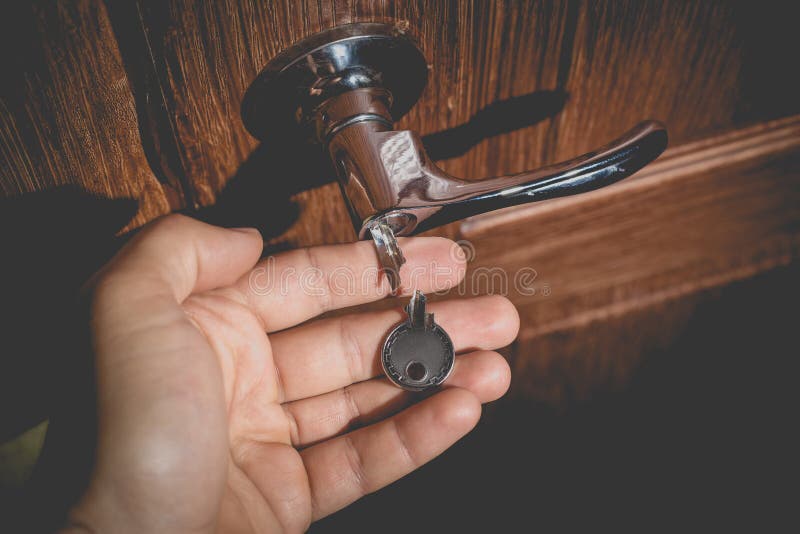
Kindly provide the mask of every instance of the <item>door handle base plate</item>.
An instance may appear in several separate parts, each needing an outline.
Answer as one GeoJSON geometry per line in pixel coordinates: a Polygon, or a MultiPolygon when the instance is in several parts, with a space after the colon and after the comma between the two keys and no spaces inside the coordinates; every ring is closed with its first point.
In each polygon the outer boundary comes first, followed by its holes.
{"type": "Polygon", "coordinates": [[[385,117],[387,121],[397,121],[416,103],[427,83],[428,69],[427,61],[418,47],[400,26],[380,23],[355,23],[335,27],[310,36],[294,44],[272,59],[252,83],[242,100],[241,111],[245,127],[256,138],[264,140],[272,136],[284,137],[298,132],[303,137],[315,137],[314,124],[319,106],[331,98],[358,89],[371,89],[384,92],[390,117],[385,117]]]}

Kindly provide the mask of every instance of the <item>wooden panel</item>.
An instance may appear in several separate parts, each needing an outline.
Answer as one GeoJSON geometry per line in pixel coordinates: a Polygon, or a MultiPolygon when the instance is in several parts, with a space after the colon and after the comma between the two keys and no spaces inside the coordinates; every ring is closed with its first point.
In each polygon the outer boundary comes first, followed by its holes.
{"type": "Polygon", "coordinates": [[[4,71],[0,89],[0,196],[7,197],[72,186],[69,196],[77,191],[102,198],[135,200],[133,211],[124,206],[122,226],[133,217],[129,227],[133,227],[166,212],[180,204],[180,190],[158,180],[151,171],[141,144],[134,101],[103,3],[98,0],[40,2],[30,5],[12,3],[4,8],[0,46],[4,71]]]}
{"type": "MultiPolygon", "coordinates": [[[[122,2],[110,2],[115,28],[139,20],[141,39],[131,32],[117,32],[129,70],[152,71],[141,88],[150,96],[139,101],[166,111],[167,130],[175,132],[175,157],[198,205],[222,204],[213,210],[201,211],[201,216],[223,224],[256,224],[283,246],[346,241],[354,237],[330,170],[302,164],[309,156],[307,147],[275,155],[247,135],[238,116],[241,97],[256,73],[283,47],[323,28],[354,21],[393,21],[417,35],[431,65],[429,84],[421,100],[400,126],[434,135],[426,139],[435,158],[450,158],[442,164],[451,173],[473,179],[530,168],[598,146],[646,116],[666,120],[675,144],[775,113],[787,115],[798,108],[789,88],[798,84],[786,70],[754,70],[752,65],[796,40],[794,31],[767,43],[751,30],[764,22],[765,13],[723,2],[486,2],[394,1],[316,2],[227,0],[221,2],[178,0],[151,3],[141,0],[134,7],[122,2]],[[519,129],[485,141],[483,136],[519,129]],[[513,97],[505,107],[497,103],[513,97]]],[[[770,24],[781,17],[771,10],[770,24]]],[[[454,226],[438,233],[453,233],[454,226]]]]}
{"type": "Polygon", "coordinates": [[[681,143],[699,134],[731,126],[739,95],[738,82],[742,67],[741,42],[737,42],[733,8],[710,2],[627,2],[586,2],[578,12],[574,32],[572,57],[559,82],[576,105],[568,106],[555,120],[550,133],[554,145],[547,155],[562,160],[592,149],[605,138],[611,139],[626,125],[644,116],[665,121],[673,143],[681,143]]]}
{"type": "MultiPolygon", "coordinates": [[[[5,74],[0,84],[1,186],[5,196],[71,184],[103,198],[133,198],[140,210],[128,229],[169,210],[202,208],[197,215],[221,224],[256,224],[280,246],[346,241],[354,237],[331,173],[303,147],[287,152],[261,146],[244,131],[239,115],[240,98],[253,77],[280,49],[309,34],[337,24],[371,20],[395,22],[417,35],[431,65],[430,83],[421,101],[401,124],[425,134],[430,153],[455,175],[477,178],[534,167],[598,145],[646,115],[667,121],[674,144],[747,122],[796,112],[798,81],[789,69],[773,69],[765,59],[797,47],[797,35],[780,12],[720,2],[443,2],[427,0],[332,2],[172,0],[168,2],[77,0],[9,6],[3,25],[5,74]]],[[[457,225],[437,232],[453,236],[457,225]]]]}
{"type": "Polygon", "coordinates": [[[465,223],[461,237],[470,241],[476,254],[464,293],[488,291],[485,280],[476,281],[475,274],[488,268],[512,275],[523,267],[535,269],[534,295],[524,296],[511,285],[507,292],[520,310],[523,327],[515,349],[514,394],[556,404],[585,399],[600,391],[624,386],[640,363],[641,355],[674,339],[685,325],[695,304],[691,296],[796,261],[800,252],[800,116],[734,132],[669,150],[664,157],[634,179],[591,194],[552,202],[539,208],[528,206],[479,217],[465,223]]]}

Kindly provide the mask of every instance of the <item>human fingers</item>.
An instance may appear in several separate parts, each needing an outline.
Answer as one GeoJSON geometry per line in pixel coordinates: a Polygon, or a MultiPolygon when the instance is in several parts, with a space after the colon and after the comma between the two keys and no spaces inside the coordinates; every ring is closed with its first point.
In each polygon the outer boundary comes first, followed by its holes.
{"type": "MultiPolygon", "coordinates": [[[[291,434],[292,444],[297,447],[305,447],[390,416],[422,398],[421,394],[405,391],[394,386],[386,378],[377,378],[356,383],[325,394],[284,404],[284,409],[291,423],[291,434]]],[[[500,398],[507,390],[510,383],[510,369],[506,359],[494,351],[479,351],[457,356],[452,374],[445,383],[443,387],[457,387],[471,391],[482,404],[500,398]]]]}
{"type": "Polygon", "coordinates": [[[304,449],[301,454],[307,471],[311,494],[313,520],[319,519],[344,507],[365,495],[375,491],[408,474],[444,451],[473,428],[479,419],[481,408],[479,400],[469,391],[458,388],[448,388],[385,420],[304,449]]]}
{"type": "MultiPolygon", "coordinates": [[[[391,288],[380,270],[374,244],[363,241],[351,244],[313,247],[281,253],[261,261],[252,271],[237,282],[235,287],[261,320],[267,332],[273,332],[293,326],[327,311],[375,301],[389,294],[391,288]]],[[[417,237],[399,240],[407,261],[400,270],[404,295],[412,288],[427,292],[445,290],[457,284],[465,274],[465,262],[456,244],[448,239],[433,237],[417,237]]]]}
{"type": "MultiPolygon", "coordinates": [[[[382,374],[379,353],[387,333],[406,316],[403,312],[398,309],[379,312],[364,313],[325,319],[272,335],[271,339],[275,364],[281,377],[282,391],[281,401],[285,402],[323,394],[382,374]]],[[[518,313],[509,300],[501,296],[485,296],[477,298],[445,301],[429,304],[429,310],[435,314],[435,319],[449,334],[457,351],[482,349],[491,350],[507,345],[516,337],[519,325],[518,313]]]]}

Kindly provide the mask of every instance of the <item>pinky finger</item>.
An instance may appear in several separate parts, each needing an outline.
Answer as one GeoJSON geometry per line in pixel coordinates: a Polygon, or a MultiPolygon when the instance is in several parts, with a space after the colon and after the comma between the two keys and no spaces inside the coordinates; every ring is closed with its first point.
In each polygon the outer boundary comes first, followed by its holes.
{"type": "Polygon", "coordinates": [[[480,416],[481,403],[470,391],[450,387],[388,419],[305,449],[301,453],[309,478],[313,508],[313,520],[317,520],[342,508],[362,497],[387,485],[413,471],[440,454],[474,428],[480,416]]]}

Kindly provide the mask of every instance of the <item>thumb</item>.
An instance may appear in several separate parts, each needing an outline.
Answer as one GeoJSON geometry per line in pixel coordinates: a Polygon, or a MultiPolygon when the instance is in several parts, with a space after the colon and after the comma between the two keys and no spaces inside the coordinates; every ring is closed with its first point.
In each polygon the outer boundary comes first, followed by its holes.
{"type": "Polygon", "coordinates": [[[190,294],[231,284],[256,263],[263,245],[257,232],[229,230],[212,226],[181,216],[168,216],[146,227],[119,252],[88,286],[92,291],[91,308],[98,409],[98,441],[93,481],[74,515],[89,524],[119,524],[120,513],[142,525],[150,518],[170,518],[172,531],[190,525],[200,530],[212,523],[223,491],[227,465],[226,411],[220,365],[204,334],[192,323],[180,305],[190,294]]]}
{"type": "Polygon", "coordinates": [[[141,291],[152,292],[169,291],[177,301],[181,302],[192,293],[232,284],[256,263],[262,251],[263,243],[257,230],[249,228],[241,229],[226,229],[206,224],[182,215],[169,215],[144,227],[90,282],[90,287],[103,280],[123,294],[142,296],[141,291]]]}

